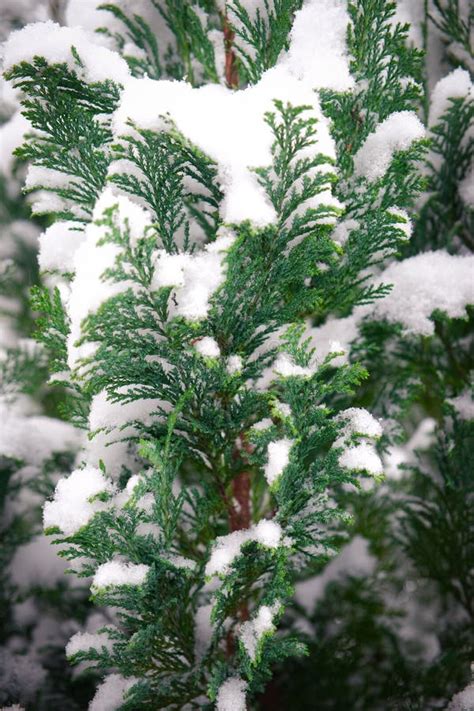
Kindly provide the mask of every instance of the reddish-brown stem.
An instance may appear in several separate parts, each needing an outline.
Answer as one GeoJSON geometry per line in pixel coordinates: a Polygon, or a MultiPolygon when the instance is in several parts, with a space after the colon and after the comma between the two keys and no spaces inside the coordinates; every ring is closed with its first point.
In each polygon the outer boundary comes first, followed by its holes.
{"type": "Polygon", "coordinates": [[[225,48],[225,78],[228,87],[233,89],[237,88],[239,81],[236,58],[233,48],[233,43],[235,36],[235,34],[228,20],[227,15],[226,14],[223,18],[224,46],[225,48]]]}

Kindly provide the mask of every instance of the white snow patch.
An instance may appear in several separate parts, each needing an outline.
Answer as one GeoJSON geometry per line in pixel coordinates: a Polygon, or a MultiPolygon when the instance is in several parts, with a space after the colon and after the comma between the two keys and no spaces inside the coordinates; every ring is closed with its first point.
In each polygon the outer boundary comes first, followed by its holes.
{"type": "Polygon", "coordinates": [[[272,486],[280,478],[289,462],[290,455],[290,451],[294,443],[293,441],[286,438],[269,443],[267,451],[267,461],[264,468],[264,475],[269,485],[272,486]]]}
{"type": "Polygon", "coordinates": [[[230,677],[225,680],[218,690],[216,701],[216,705],[217,711],[246,711],[246,695],[247,683],[239,677],[230,677]]]}
{"type": "Polygon", "coordinates": [[[104,633],[77,632],[77,633],[73,635],[67,644],[65,649],[66,655],[69,658],[80,652],[86,652],[91,649],[100,652],[104,646],[106,650],[111,651],[113,647],[113,641],[104,633]]]}
{"type": "Polygon", "coordinates": [[[257,654],[260,642],[265,634],[274,632],[275,628],[273,621],[274,617],[279,611],[282,606],[278,602],[271,606],[264,605],[260,606],[256,615],[252,620],[247,621],[242,624],[239,636],[249,657],[254,660],[257,654]]]}
{"type": "Polygon", "coordinates": [[[474,399],[471,393],[467,390],[458,396],[447,400],[455,409],[459,418],[463,420],[469,420],[474,419],[474,399]]]}
{"type": "Polygon", "coordinates": [[[368,443],[364,442],[348,448],[341,454],[338,461],[341,466],[350,470],[365,471],[372,475],[380,475],[383,471],[383,466],[380,458],[373,446],[368,443]]]}
{"type": "Polygon", "coordinates": [[[281,59],[281,63],[296,77],[315,89],[326,88],[338,91],[347,91],[355,85],[349,70],[349,60],[346,43],[346,36],[349,19],[345,3],[341,0],[308,0],[295,15],[290,37],[290,45],[287,55],[281,59]]]}
{"type": "Polygon", "coordinates": [[[100,565],[96,570],[91,587],[92,591],[96,591],[102,588],[129,585],[135,586],[142,585],[145,581],[149,571],[149,565],[128,563],[117,560],[113,560],[100,565]]]}
{"type": "Polygon", "coordinates": [[[415,140],[419,140],[425,136],[425,129],[415,113],[410,111],[402,111],[393,113],[376,127],[375,131],[369,135],[365,142],[359,149],[354,158],[354,166],[356,175],[364,177],[369,181],[373,181],[383,177],[389,167],[393,157],[396,152],[408,150],[415,140]]]}
{"type": "Polygon", "coordinates": [[[218,344],[214,338],[206,336],[198,340],[194,346],[197,352],[201,354],[202,356],[212,358],[218,358],[220,355],[220,349],[218,344]]]}
{"type": "Polygon", "coordinates": [[[473,86],[470,77],[469,72],[461,68],[457,68],[449,74],[438,81],[432,92],[429,113],[430,126],[434,126],[438,123],[442,116],[449,108],[451,104],[450,99],[464,98],[473,94],[473,86]]]}
{"type": "Polygon", "coordinates": [[[124,694],[139,680],[134,677],[126,678],[119,674],[109,674],[98,688],[94,697],[89,706],[89,711],[115,711],[124,703],[124,694]]]}
{"type": "Polygon", "coordinates": [[[70,221],[58,221],[47,228],[39,237],[39,256],[38,258],[40,269],[46,271],[73,272],[74,255],[85,239],[83,227],[76,222],[70,221]]]}
{"type": "Polygon", "coordinates": [[[33,23],[20,30],[12,32],[3,47],[3,55],[4,71],[23,61],[32,61],[34,57],[39,56],[43,57],[51,64],[67,64],[70,69],[89,82],[113,81],[124,84],[130,75],[127,64],[118,54],[98,45],[97,40],[93,33],[88,32],[80,28],[73,28],[63,27],[51,21],[40,23],[33,23]],[[84,66],[79,66],[71,51],[73,46],[76,50],[84,66]]]}
{"type": "Polygon", "coordinates": [[[219,575],[224,575],[228,573],[235,559],[240,555],[241,548],[247,541],[255,541],[267,548],[276,548],[281,544],[282,532],[281,528],[278,523],[268,520],[262,520],[257,524],[248,529],[238,530],[224,536],[218,537],[215,542],[210,558],[206,566],[205,571],[206,576],[219,575]]]}
{"type": "Polygon", "coordinates": [[[101,471],[89,466],[85,468],[73,471],[67,478],[60,479],[56,487],[53,500],[45,503],[44,510],[44,525],[45,529],[57,527],[67,536],[74,534],[89,522],[95,514],[108,508],[109,504],[96,498],[100,494],[111,494],[115,491],[111,481],[105,478],[101,471]]]}

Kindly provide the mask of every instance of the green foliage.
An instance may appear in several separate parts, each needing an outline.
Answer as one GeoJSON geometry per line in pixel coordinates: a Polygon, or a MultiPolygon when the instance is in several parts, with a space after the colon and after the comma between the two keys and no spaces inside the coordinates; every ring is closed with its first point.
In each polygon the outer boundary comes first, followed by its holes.
{"type": "MultiPolygon", "coordinates": [[[[211,708],[227,679],[244,678],[251,708],[279,708],[313,708],[396,709],[439,709],[464,682],[473,640],[462,615],[472,616],[472,521],[465,504],[473,492],[468,473],[471,425],[457,420],[445,402],[466,391],[471,363],[466,341],[472,324],[435,313],[433,337],[407,336],[400,325],[365,317],[347,359],[337,348],[324,357],[314,328],[386,296],[391,286],[372,279],[393,258],[446,244],[453,250],[469,248],[472,217],[458,197],[458,182],[467,175],[473,144],[465,140],[473,108],[456,98],[432,132],[429,175],[421,176],[429,141],[415,141],[408,150],[395,152],[383,177],[370,181],[354,173],[354,156],[377,125],[395,112],[420,108],[423,54],[407,46],[408,27],[394,22],[395,3],[376,0],[349,2],[348,48],[355,91],[318,93],[338,148],[336,161],[318,150],[319,126],[310,107],[277,102],[265,118],[273,137],[271,165],[252,170],[276,217],[264,228],[247,222],[222,224],[226,185],[217,165],[163,117],[157,130],[143,130],[130,123],[124,136],[112,136],[112,117],[120,98],[120,87],[112,82],[87,83],[75,49],[76,71],[38,58],[11,69],[9,76],[24,93],[23,107],[35,130],[17,156],[44,170],[44,187],[62,199],[55,218],[75,220],[98,252],[115,255],[99,279],[108,296],[81,321],[79,339],[73,344],[61,289],[33,288],[32,307],[38,312],[37,333],[61,399],[60,413],[111,447],[125,443],[126,453],[115,468],[97,461],[105,487],[81,502],[93,512],[72,534],[63,533],[59,523],[48,530],[80,577],[93,576],[92,603],[113,613],[91,645],[71,654],[71,662],[87,662],[99,673],[117,673],[131,683],[120,709],[211,708]],[[186,318],[178,311],[179,283],[160,287],[156,272],[162,257],[192,259],[212,254],[223,276],[201,318],[186,318]],[[406,463],[382,488],[373,487],[367,460],[345,467],[341,456],[349,450],[383,452],[388,460],[427,415],[438,420],[436,463],[427,455],[416,464],[414,450],[404,449],[406,463]],[[368,569],[343,571],[331,578],[331,559],[356,536],[367,544],[368,569]],[[440,651],[430,657],[421,640],[410,638],[412,607],[433,609],[440,619],[426,624],[440,651]],[[363,406],[385,420],[383,439],[351,425],[351,408],[363,406]],[[408,246],[405,210],[411,211],[426,186],[432,192],[416,217],[415,239],[408,246]],[[131,202],[148,208],[151,223],[138,236],[126,209],[131,202]],[[94,207],[108,181],[121,197],[99,214],[94,207]],[[317,603],[312,610],[299,603],[299,592],[316,577],[317,603]],[[140,580],[107,578],[108,565],[140,573],[140,580]],[[271,445],[284,446],[283,465],[271,476],[271,445]],[[72,345],[81,354],[71,370],[67,352],[72,345]],[[95,428],[88,408],[104,405],[95,428]],[[260,613],[271,615],[261,634],[257,625],[260,613]],[[336,232],[345,220],[349,226],[344,239],[336,232]],[[199,348],[209,338],[217,354],[199,348]]],[[[110,34],[136,77],[185,79],[194,85],[219,81],[211,30],[224,34],[227,59],[237,59],[239,86],[256,83],[288,46],[293,17],[303,3],[286,0],[267,2],[252,17],[241,2],[229,3],[226,18],[210,0],[190,3],[153,0],[146,18],[110,3],[103,6],[124,29],[110,34]],[[167,47],[156,28],[166,26],[167,47]]],[[[24,392],[37,390],[44,373],[16,353],[0,366],[5,389],[18,380],[24,392]]],[[[466,30],[455,3],[435,4],[443,19],[442,31],[464,44],[466,30]]],[[[43,497],[51,494],[55,476],[73,465],[55,460],[34,480],[43,497]]],[[[14,481],[20,462],[5,462],[5,481],[14,481]]],[[[8,268],[3,276],[6,290],[16,282],[8,268]]],[[[75,288],[72,271],[61,276],[75,288]]]]}
{"type": "Polygon", "coordinates": [[[227,15],[236,37],[235,45],[241,65],[245,79],[252,84],[257,83],[264,71],[274,66],[281,52],[289,47],[289,34],[293,23],[294,13],[302,7],[302,0],[276,0],[272,2],[264,0],[264,9],[257,8],[253,17],[239,0],[232,0],[227,6],[227,15]]]}
{"type": "Polygon", "coordinates": [[[17,151],[19,157],[40,167],[56,171],[64,176],[56,179],[57,187],[39,182],[37,186],[62,198],[62,208],[52,210],[57,218],[84,221],[90,218],[93,206],[104,184],[109,163],[108,146],[112,138],[109,122],[103,118],[116,108],[119,96],[119,89],[112,81],[89,85],[77,75],[82,65],[76,52],[77,73],[69,70],[66,65],[50,65],[43,59],[37,56],[32,64],[21,63],[7,75],[28,97],[24,104],[24,114],[30,121],[36,132],[24,146],[17,151]]]}
{"type": "Polygon", "coordinates": [[[218,78],[215,62],[215,50],[208,34],[209,30],[218,26],[218,17],[216,12],[212,12],[214,3],[194,0],[190,3],[183,0],[151,0],[151,5],[155,11],[155,17],[145,18],[137,14],[129,15],[121,8],[113,3],[105,3],[98,8],[109,11],[124,27],[124,32],[111,33],[106,27],[100,30],[115,40],[118,49],[128,64],[134,76],[148,76],[154,79],[166,78],[185,79],[193,84],[205,81],[217,82],[218,78]],[[156,31],[159,22],[164,23],[169,32],[169,37],[162,31],[158,37],[156,31]],[[132,56],[127,56],[127,48],[131,42],[134,46],[136,54],[132,56]],[[206,20],[202,20],[207,9],[206,20]]]}
{"type": "Polygon", "coordinates": [[[428,184],[429,196],[422,208],[417,223],[417,229],[411,244],[411,251],[420,251],[430,247],[435,248],[444,247],[453,252],[459,251],[460,246],[473,251],[474,243],[472,238],[474,223],[472,210],[466,209],[459,194],[459,182],[466,178],[474,157],[474,139],[468,132],[474,118],[474,101],[467,97],[450,99],[449,108],[431,130],[432,136],[430,146],[428,184]]]}
{"type": "Polygon", "coordinates": [[[357,83],[355,92],[341,93],[325,90],[321,92],[322,105],[325,112],[334,122],[333,134],[338,145],[338,162],[344,175],[352,173],[353,157],[375,126],[394,112],[416,108],[419,99],[423,56],[421,51],[407,46],[407,35],[409,26],[394,22],[396,3],[383,0],[364,0],[349,3],[348,8],[351,20],[348,30],[347,44],[351,59],[351,71],[357,83]]]}

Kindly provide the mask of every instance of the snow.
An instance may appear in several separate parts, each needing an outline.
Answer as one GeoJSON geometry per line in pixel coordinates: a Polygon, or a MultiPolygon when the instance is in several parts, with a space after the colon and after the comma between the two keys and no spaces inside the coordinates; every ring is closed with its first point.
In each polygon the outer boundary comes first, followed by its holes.
{"type": "Polygon", "coordinates": [[[474,399],[472,393],[467,390],[456,397],[447,400],[454,408],[459,418],[463,420],[470,420],[474,419],[474,399]]]}
{"type": "Polygon", "coordinates": [[[9,120],[0,126],[0,144],[1,148],[0,155],[0,172],[7,176],[11,175],[12,170],[15,158],[12,151],[21,146],[24,140],[24,135],[31,129],[31,125],[27,119],[18,111],[9,120]]]}
{"type": "Polygon", "coordinates": [[[89,466],[83,469],[78,469],[72,472],[69,477],[61,479],[56,486],[53,500],[45,503],[44,512],[44,526],[46,530],[50,528],[59,528],[65,536],[71,536],[87,524],[95,514],[108,508],[108,503],[94,498],[101,494],[112,494],[114,490],[112,482],[105,478],[99,469],[89,466]]]}
{"type": "Polygon", "coordinates": [[[278,602],[271,606],[263,605],[259,607],[257,614],[252,620],[247,621],[242,624],[239,636],[250,659],[255,660],[262,637],[266,634],[274,631],[275,629],[273,622],[274,617],[279,611],[282,606],[278,602]]]}
{"type": "Polygon", "coordinates": [[[242,545],[250,541],[255,541],[267,548],[276,548],[281,544],[282,530],[277,522],[262,519],[259,523],[248,529],[235,531],[229,534],[217,538],[215,542],[210,558],[206,566],[205,571],[206,576],[221,575],[227,574],[230,570],[234,561],[240,554],[242,545]]]}
{"type": "Polygon", "coordinates": [[[89,711],[115,711],[123,704],[125,693],[139,680],[134,677],[126,678],[119,674],[110,674],[105,679],[102,684],[98,687],[97,691],[92,701],[89,706],[89,711]]]}
{"type": "Polygon", "coordinates": [[[387,296],[368,307],[357,308],[355,314],[365,315],[370,313],[372,318],[377,319],[384,318],[393,323],[400,323],[404,326],[405,332],[428,336],[434,334],[434,324],[430,317],[435,310],[440,310],[452,318],[462,318],[465,314],[466,306],[474,303],[474,256],[461,256],[451,255],[443,250],[433,252],[426,252],[390,265],[375,282],[393,284],[393,288],[387,296]]]}
{"type": "Polygon", "coordinates": [[[357,220],[350,218],[344,219],[338,222],[331,236],[334,241],[343,247],[345,245],[350,235],[351,231],[359,229],[360,224],[357,220]]]}
{"type": "Polygon", "coordinates": [[[321,574],[306,581],[297,583],[295,590],[296,601],[310,614],[313,612],[315,604],[323,598],[327,587],[330,583],[342,580],[349,576],[366,577],[370,576],[375,568],[376,560],[370,553],[368,547],[368,541],[360,535],[356,535],[351,542],[344,546],[336,557],[326,566],[321,574]]]}
{"type": "Polygon", "coordinates": [[[449,74],[438,81],[432,92],[429,113],[429,120],[430,126],[436,125],[440,120],[443,115],[450,107],[450,99],[464,98],[470,95],[473,96],[473,86],[470,77],[469,72],[461,68],[457,68],[449,74]]]}
{"type": "Polygon", "coordinates": [[[294,443],[294,441],[285,438],[269,443],[267,451],[267,461],[264,468],[264,474],[269,486],[274,485],[279,479],[289,462],[290,455],[290,451],[294,443]]]}
{"type": "Polygon", "coordinates": [[[205,357],[214,358],[218,358],[220,355],[220,349],[218,344],[214,338],[210,337],[203,337],[195,344],[195,348],[198,353],[205,357]]]}
{"type": "Polygon", "coordinates": [[[70,299],[66,305],[68,314],[71,320],[71,328],[68,340],[68,365],[73,370],[81,358],[91,354],[91,344],[87,343],[82,346],[75,345],[81,334],[81,323],[89,314],[93,313],[108,299],[129,287],[129,282],[114,283],[103,280],[102,276],[106,270],[113,267],[121,249],[114,243],[99,244],[110,232],[110,228],[98,223],[102,219],[106,210],[115,208],[112,219],[115,227],[123,231],[128,230],[131,247],[136,245],[137,241],[144,236],[145,232],[151,225],[150,215],[142,208],[124,196],[116,196],[110,188],[106,188],[96,203],[93,214],[93,222],[87,226],[84,240],[75,252],[71,270],[76,273],[71,285],[70,299]]]}
{"type": "Polygon", "coordinates": [[[57,221],[50,226],[39,236],[39,256],[38,258],[40,269],[44,271],[52,271],[56,270],[63,273],[72,271],[74,256],[77,250],[85,240],[85,235],[81,225],[76,222],[70,221],[57,221]]]}
{"type": "Polygon", "coordinates": [[[277,357],[272,367],[272,370],[279,375],[283,377],[311,377],[314,373],[314,369],[309,367],[304,367],[296,365],[293,360],[288,354],[281,352],[277,357]]]}
{"type": "Polygon", "coordinates": [[[436,427],[436,421],[432,418],[424,418],[419,424],[415,431],[409,440],[405,445],[395,445],[389,448],[383,457],[384,471],[388,479],[399,480],[404,476],[405,471],[399,467],[402,465],[414,465],[416,462],[416,452],[426,450],[430,448],[434,441],[434,435],[436,427]]]}
{"type": "Polygon", "coordinates": [[[221,208],[221,216],[224,223],[237,223],[247,219],[261,227],[276,221],[275,211],[251,169],[256,166],[266,166],[272,163],[271,147],[273,142],[272,132],[264,120],[264,112],[274,109],[273,99],[288,101],[295,105],[311,105],[307,115],[319,119],[317,141],[314,150],[335,159],[335,145],[330,135],[328,122],[322,115],[316,95],[305,83],[295,78],[285,66],[281,65],[267,71],[257,84],[240,91],[233,91],[216,84],[194,88],[185,82],[169,81],[156,81],[149,79],[131,79],[126,83],[121,102],[112,120],[116,136],[130,133],[129,119],[139,128],[168,131],[168,124],[161,118],[168,114],[182,133],[217,163],[220,182],[225,195],[221,208]]]}
{"type": "Polygon", "coordinates": [[[406,210],[393,206],[387,211],[389,215],[394,215],[397,219],[393,226],[402,231],[406,239],[408,239],[411,237],[413,230],[413,225],[411,220],[406,210]]]}
{"type": "Polygon", "coordinates": [[[103,390],[93,397],[91,404],[89,415],[89,430],[93,432],[103,429],[110,432],[114,429],[120,429],[123,436],[128,436],[134,433],[133,426],[127,426],[135,421],[146,422],[150,422],[152,418],[152,413],[159,407],[170,407],[169,404],[157,399],[139,399],[128,402],[114,402],[108,399],[107,391],[103,390]]]}
{"type": "Polygon", "coordinates": [[[51,418],[42,416],[33,416],[26,418],[0,402],[0,413],[2,425],[0,429],[0,455],[14,459],[19,459],[26,463],[40,464],[55,452],[75,451],[79,444],[79,434],[70,424],[51,418]]]}
{"type": "Polygon", "coordinates": [[[101,651],[104,646],[109,651],[111,651],[113,647],[113,641],[104,633],[79,632],[73,635],[66,646],[66,656],[70,658],[80,652],[86,652],[91,649],[101,651]]]}
{"type": "Polygon", "coordinates": [[[246,711],[246,697],[245,692],[247,688],[247,683],[239,677],[234,676],[226,679],[220,687],[217,694],[216,703],[217,711],[246,711]]]}
{"type": "MultiPolygon", "coordinates": [[[[111,30],[110,24],[113,23],[113,16],[107,12],[97,8],[103,4],[102,0],[68,0],[65,12],[65,17],[66,25],[70,27],[80,27],[87,30],[94,31],[100,27],[106,27],[111,30]]],[[[100,34],[95,35],[96,42],[101,38],[100,34]]]]}
{"type": "Polygon", "coordinates": [[[39,534],[27,543],[18,546],[9,567],[10,571],[10,578],[13,584],[22,590],[29,590],[36,587],[47,589],[53,588],[59,583],[69,583],[74,579],[70,576],[64,576],[68,566],[67,561],[58,555],[58,547],[53,545],[49,539],[39,534]]]}
{"type": "MultiPolygon", "coordinates": [[[[218,240],[205,246],[202,251],[192,255],[175,255],[181,257],[187,257],[181,261],[182,267],[182,284],[178,286],[170,303],[170,316],[181,316],[191,321],[197,321],[206,317],[210,307],[210,300],[215,292],[224,281],[225,277],[225,256],[230,244],[228,240],[218,240]]],[[[153,280],[152,287],[156,284],[153,280]]]]}
{"type": "Polygon", "coordinates": [[[243,367],[243,362],[241,356],[237,355],[232,355],[228,357],[226,367],[227,372],[231,375],[237,374],[241,372],[243,367]]]}
{"type": "Polygon", "coordinates": [[[339,463],[341,467],[352,470],[361,471],[366,471],[372,475],[380,475],[383,471],[383,466],[380,458],[372,445],[368,443],[364,442],[348,448],[339,456],[339,463]]]}
{"type": "Polygon", "coordinates": [[[393,157],[396,152],[408,150],[414,141],[421,139],[425,136],[425,129],[415,113],[410,111],[402,111],[393,113],[376,127],[375,131],[369,135],[354,157],[355,174],[364,177],[370,181],[381,179],[388,169],[393,157]]]}
{"type": "Polygon", "coordinates": [[[349,60],[346,44],[347,27],[349,19],[346,8],[346,3],[341,0],[308,0],[295,15],[290,37],[290,45],[287,55],[281,61],[295,77],[302,80],[314,89],[325,88],[337,91],[347,91],[355,85],[349,70],[349,60]]]}
{"type": "MultiPolygon", "coordinates": [[[[474,708],[474,682],[471,682],[465,689],[455,695],[451,700],[446,710],[447,711],[472,711],[474,708]]],[[[472,670],[472,664],[471,667],[472,670]]]]}
{"type": "Polygon", "coordinates": [[[102,588],[128,585],[137,586],[142,585],[145,581],[150,569],[148,565],[140,564],[127,563],[117,560],[113,560],[100,565],[96,570],[91,587],[92,591],[96,591],[102,588]]]}
{"type": "Polygon", "coordinates": [[[363,435],[372,438],[377,438],[381,437],[383,431],[380,422],[373,417],[368,411],[363,408],[352,407],[343,411],[336,416],[336,419],[345,423],[343,433],[345,436],[353,434],[363,435]]]}
{"type": "Polygon", "coordinates": [[[32,61],[34,57],[39,56],[45,57],[49,64],[67,64],[70,70],[74,71],[90,83],[111,80],[123,85],[130,76],[127,64],[118,54],[98,45],[96,37],[91,33],[79,28],[62,27],[58,24],[51,21],[41,23],[35,23],[28,25],[22,29],[11,33],[3,48],[4,69],[8,70],[22,61],[32,61]],[[84,66],[80,68],[71,51],[72,46],[76,49],[84,66]]]}
{"type": "Polygon", "coordinates": [[[154,267],[154,273],[152,283],[152,288],[155,289],[174,286],[179,287],[183,287],[185,282],[184,271],[186,266],[192,258],[190,254],[168,254],[163,250],[159,250],[157,256],[154,267]]]}
{"type": "Polygon", "coordinates": [[[338,351],[345,351],[347,355],[337,359],[341,362],[348,362],[348,355],[350,351],[350,345],[355,340],[358,335],[358,322],[354,315],[344,318],[338,318],[330,317],[323,325],[316,327],[307,329],[303,335],[303,339],[309,338],[311,347],[315,348],[319,360],[323,361],[329,354],[334,352],[334,344],[338,343],[338,351]]]}
{"type": "Polygon", "coordinates": [[[333,341],[339,341],[343,349],[349,353],[351,343],[357,338],[361,321],[366,318],[373,320],[386,320],[395,324],[401,324],[406,335],[432,336],[434,332],[434,323],[430,318],[437,309],[452,318],[461,318],[465,316],[467,306],[474,303],[474,256],[449,255],[444,249],[433,252],[427,252],[393,263],[371,282],[376,286],[383,283],[393,285],[390,294],[372,304],[356,307],[351,316],[339,319],[330,318],[321,326],[314,328],[308,328],[303,337],[310,338],[310,347],[315,347],[318,357],[322,359],[333,350],[333,341]]]}

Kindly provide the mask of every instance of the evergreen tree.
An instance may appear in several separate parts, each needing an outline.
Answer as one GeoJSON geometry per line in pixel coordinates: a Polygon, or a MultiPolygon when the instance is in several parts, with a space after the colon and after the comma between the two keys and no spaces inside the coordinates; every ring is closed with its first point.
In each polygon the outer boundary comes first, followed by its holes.
{"type": "MultiPolygon", "coordinates": [[[[44,495],[69,456],[72,472],[60,480],[44,509],[44,528],[79,579],[86,578],[104,624],[76,632],[65,647],[69,660],[104,676],[89,707],[93,710],[157,708],[440,709],[444,705],[469,709],[472,624],[472,481],[469,475],[473,411],[469,396],[472,283],[472,102],[469,16],[463,2],[394,3],[383,0],[142,1],[99,4],[69,0],[64,17],[69,27],[45,22],[12,34],[4,47],[5,76],[20,96],[28,133],[16,156],[29,164],[25,190],[33,194],[33,212],[49,224],[39,238],[39,265],[45,285],[32,290],[41,353],[14,378],[23,387],[47,360],[57,411],[88,438],[61,443],[57,420],[46,420],[39,436],[46,454],[33,463],[21,451],[21,424],[10,446],[44,495]]],[[[75,599],[70,590],[57,593],[59,610],[75,599]]]]}

